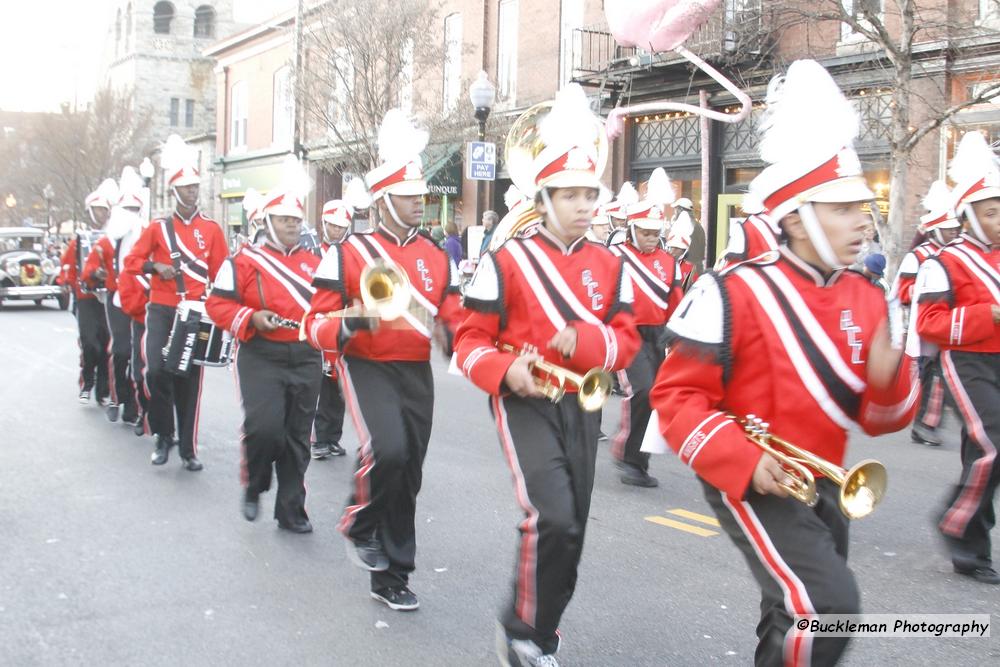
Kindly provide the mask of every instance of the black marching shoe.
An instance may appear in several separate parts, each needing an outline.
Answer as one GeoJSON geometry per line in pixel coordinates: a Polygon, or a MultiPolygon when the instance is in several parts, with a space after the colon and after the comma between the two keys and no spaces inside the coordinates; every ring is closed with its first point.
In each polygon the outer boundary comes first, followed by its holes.
{"type": "Polygon", "coordinates": [[[134,424],[133,431],[134,434],[139,437],[145,435],[145,417],[141,412],[137,417],[137,418],[134,424]]]}
{"type": "Polygon", "coordinates": [[[156,435],[156,448],[152,456],[152,460],[151,461],[153,465],[163,465],[168,462],[169,453],[169,449],[172,444],[170,437],[166,436],[156,435]]]}
{"type": "Polygon", "coordinates": [[[344,448],[338,443],[332,442],[334,443],[329,443],[329,454],[332,456],[344,456],[346,452],[344,448]]]}
{"type": "Polygon", "coordinates": [[[553,654],[545,654],[540,647],[531,640],[511,638],[507,635],[503,625],[497,622],[495,645],[497,658],[503,667],[559,667],[558,662],[553,654]]]}
{"type": "Polygon", "coordinates": [[[183,466],[186,470],[191,471],[199,471],[203,469],[203,464],[194,456],[183,459],[183,466]]]}
{"type": "Polygon", "coordinates": [[[92,389],[88,388],[80,389],[79,397],[79,401],[82,405],[90,402],[92,389]]]}
{"type": "Polygon", "coordinates": [[[619,465],[623,473],[620,477],[620,481],[624,484],[634,486],[646,488],[658,487],[658,480],[654,477],[650,476],[647,472],[631,464],[624,463],[619,465]]]}
{"type": "Polygon", "coordinates": [[[963,576],[969,577],[981,583],[993,585],[1000,585],[1000,574],[990,566],[963,565],[958,563],[953,563],[954,572],[963,576]]]}
{"type": "Polygon", "coordinates": [[[279,528],[295,533],[300,534],[310,533],[314,530],[311,524],[306,518],[298,521],[289,523],[279,520],[278,522],[279,528]]]}
{"type": "Polygon", "coordinates": [[[242,512],[245,519],[251,522],[255,521],[259,512],[259,496],[254,496],[245,492],[242,503],[242,512]]]}
{"type": "Polygon", "coordinates": [[[99,407],[105,408],[110,405],[109,396],[97,397],[97,403],[99,407]]]}
{"type": "Polygon", "coordinates": [[[940,446],[942,442],[935,429],[932,429],[918,422],[914,422],[911,432],[911,438],[912,442],[935,447],[940,446]]]}
{"type": "Polygon", "coordinates": [[[107,407],[106,414],[109,421],[113,423],[118,421],[120,412],[120,406],[115,403],[109,403],[107,407]]]}
{"type": "Polygon", "coordinates": [[[311,446],[311,458],[314,460],[322,460],[327,458],[330,454],[329,443],[315,442],[311,446]]]}
{"type": "Polygon", "coordinates": [[[358,567],[364,570],[377,572],[387,570],[389,566],[388,558],[378,539],[373,536],[365,541],[355,541],[349,537],[346,538],[345,548],[348,558],[358,567]]]}
{"type": "Polygon", "coordinates": [[[399,611],[411,611],[419,608],[419,602],[415,594],[405,585],[391,586],[371,591],[370,595],[374,599],[385,604],[391,609],[399,611]]]}

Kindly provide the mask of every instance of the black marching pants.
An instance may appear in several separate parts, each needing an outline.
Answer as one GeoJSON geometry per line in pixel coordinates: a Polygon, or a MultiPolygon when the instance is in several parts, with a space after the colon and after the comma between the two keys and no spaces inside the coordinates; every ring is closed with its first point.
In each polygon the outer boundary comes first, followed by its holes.
{"type": "Polygon", "coordinates": [[[338,378],[324,373],[321,381],[314,425],[314,441],[318,443],[332,443],[339,444],[343,433],[343,424],[345,412],[345,404],[338,378]]]}
{"type": "Polygon", "coordinates": [[[938,526],[950,545],[954,564],[968,568],[992,565],[990,532],[995,524],[994,499],[1000,476],[1000,461],[997,456],[997,448],[1000,444],[1000,353],[983,353],[943,351],[941,357],[943,375],[963,421],[961,450],[962,472],[959,482],[951,494],[938,526]]]}
{"type": "Polygon", "coordinates": [[[81,364],[80,385],[81,389],[89,390],[95,388],[96,380],[96,397],[100,399],[108,397],[110,389],[109,384],[108,350],[110,338],[103,304],[95,298],[78,299],[76,311],[81,351],[81,364]]]}
{"type": "Polygon", "coordinates": [[[921,395],[919,408],[914,422],[934,431],[939,427],[942,420],[945,401],[945,389],[941,374],[940,360],[938,355],[932,356],[922,356],[919,361],[919,371],[921,386],[921,395]]]}
{"type": "Polygon", "coordinates": [[[644,336],[642,345],[632,363],[627,369],[618,372],[619,383],[625,395],[621,402],[621,416],[619,429],[612,442],[612,454],[616,460],[636,467],[644,471],[648,470],[650,455],[640,451],[646,429],[651,413],[649,394],[659,367],[665,357],[663,346],[653,341],[647,340],[644,336]]]}
{"type": "Polygon", "coordinates": [[[416,542],[414,520],[416,499],[422,484],[422,466],[431,433],[434,398],[433,378],[429,362],[382,362],[346,355],[336,362],[345,398],[360,440],[351,494],[338,527],[343,534],[354,540],[369,539],[374,533],[379,538],[390,563],[387,571],[371,573],[371,590],[406,584],[415,566],[416,542]]]}
{"type": "Polygon", "coordinates": [[[124,419],[129,420],[136,415],[135,390],[130,373],[132,346],[131,318],[113,303],[113,294],[109,294],[109,300],[106,306],[107,322],[111,339],[111,351],[113,371],[110,397],[112,403],[121,405],[123,410],[122,415],[124,419]]]}
{"type": "Polygon", "coordinates": [[[145,368],[143,342],[145,334],[145,324],[131,319],[131,353],[130,366],[136,404],[140,407],[144,416],[148,409],[148,392],[144,382],[145,368]]]}
{"type": "Polygon", "coordinates": [[[273,518],[287,525],[306,520],[304,476],[310,460],[309,439],[321,377],[321,354],[306,343],[283,343],[255,337],[239,346],[236,358],[237,373],[244,418],[243,425],[241,479],[248,497],[255,497],[270,489],[273,471],[277,477],[277,491],[273,518]]]}
{"type": "Polygon", "coordinates": [[[523,398],[514,395],[490,398],[502,449],[512,473],[516,498],[525,515],[518,527],[520,535],[512,598],[501,614],[501,621],[510,637],[533,640],[546,653],[554,653],[558,646],[557,630],[562,615],[574,593],[593,487],[599,423],[599,412],[586,413],[581,409],[574,394],[567,394],[559,403],[537,398],[523,398]]]}
{"type": "Polygon", "coordinates": [[[166,344],[173,323],[175,308],[150,302],[147,307],[144,349],[146,367],[145,382],[149,397],[148,421],[151,432],[158,436],[171,437],[175,434],[174,415],[176,409],[180,456],[185,459],[197,455],[198,414],[203,372],[203,366],[192,364],[189,375],[185,377],[172,374],[166,370],[163,361],[163,348],[166,344]]]}
{"type": "Polygon", "coordinates": [[[817,479],[818,504],[812,508],[793,498],[757,494],[751,489],[746,500],[739,501],[723,495],[715,488],[702,481],[704,492],[723,528],[744,556],[761,590],[761,614],[756,633],[758,638],[755,660],[756,667],[805,666],[821,667],[836,664],[847,646],[850,637],[814,637],[793,627],[794,617],[818,614],[860,614],[860,596],[854,576],[847,564],[849,521],[838,506],[839,488],[827,479],[817,479]]]}

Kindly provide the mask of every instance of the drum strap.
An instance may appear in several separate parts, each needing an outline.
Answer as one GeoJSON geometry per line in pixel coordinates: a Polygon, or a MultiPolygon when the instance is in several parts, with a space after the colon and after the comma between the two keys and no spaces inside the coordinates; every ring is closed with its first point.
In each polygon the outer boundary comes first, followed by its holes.
{"type": "Polygon", "coordinates": [[[180,263],[181,254],[178,247],[173,221],[172,215],[171,218],[165,221],[164,228],[169,248],[168,249],[170,256],[172,265],[175,271],[176,290],[179,296],[183,299],[186,294],[186,287],[180,263]]]}

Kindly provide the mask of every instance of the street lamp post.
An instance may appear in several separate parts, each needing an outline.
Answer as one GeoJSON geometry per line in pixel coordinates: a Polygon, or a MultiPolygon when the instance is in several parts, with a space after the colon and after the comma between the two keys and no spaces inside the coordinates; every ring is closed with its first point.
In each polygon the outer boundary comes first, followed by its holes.
{"type": "Polygon", "coordinates": [[[46,217],[47,221],[46,228],[46,233],[50,232],[52,225],[51,206],[51,202],[54,196],[54,190],[50,183],[43,188],[42,195],[46,203],[46,217]]]}
{"type": "MultiPolygon", "coordinates": [[[[490,82],[485,71],[481,71],[470,87],[469,93],[471,102],[474,109],[474,115],[479,124],[478,131],[478,138],[480,142],[484,142],[486,137],[486,122],[490,114],[495,98],[495,88],[490,82]]],[[[477,182],[477,215],[475,224],[481,224],[486,196],[486,183],[483,179],[477,182]]]]}
{"type": "Polygon", "coordinates": [[[145,210],[142,213],[144,219],[149,220],[151,216],[151,192],[150,187],[151,181],[155,173],[155,167],[147,155],[142,161],[139,166],[139,173],[143,180],[144,190],[143,194],[145,210]]]}

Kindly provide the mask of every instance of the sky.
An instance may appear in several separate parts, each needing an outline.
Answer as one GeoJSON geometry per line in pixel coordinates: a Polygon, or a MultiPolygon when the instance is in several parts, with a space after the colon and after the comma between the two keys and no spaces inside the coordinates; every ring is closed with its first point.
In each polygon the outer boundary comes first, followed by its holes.
{"type": "MultiPolygon", "coordinates": [[[[105,42],[112,34],[110,30],[118,0],[0,0],[0,111],[57,111],[61,103],[77,101],[80,105],[89,100],[100,79],[101,61],[105,42]]],[[[295,0],[235,0],[236,19],[248,22],[261,21],[282,11],[293,4],[295,0]]]]}

